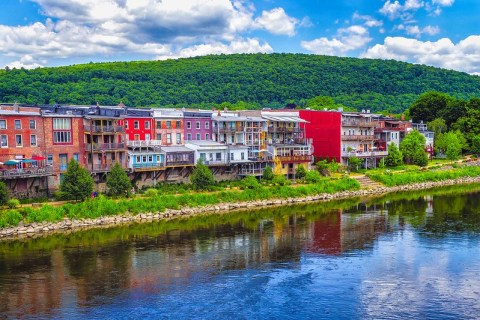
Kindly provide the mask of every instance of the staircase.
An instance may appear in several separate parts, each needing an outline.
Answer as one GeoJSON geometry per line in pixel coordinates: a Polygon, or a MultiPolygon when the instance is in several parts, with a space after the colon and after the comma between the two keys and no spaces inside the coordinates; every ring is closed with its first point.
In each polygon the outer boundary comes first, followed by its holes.
{"type": "Polygon", "coordinates": [[[353,176],[350,178],[356,179],[359,183],[361,187],[361,189],[372,189],[376,188],[383,187],[383,185],[370,179],[370,178],[364,175],[361,175],[357,176],[353,176]]]}

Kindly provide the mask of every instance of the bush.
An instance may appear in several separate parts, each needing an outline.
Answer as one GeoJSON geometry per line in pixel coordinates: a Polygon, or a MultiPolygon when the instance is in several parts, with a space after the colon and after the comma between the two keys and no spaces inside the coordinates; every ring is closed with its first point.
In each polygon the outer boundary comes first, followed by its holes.
{"type": "Polygon", "coordinates": [[[154,197],[158,195],[158,190],[154,188],[150,188],[146,190],[145,195],[145,196],[150,197],[154,197]]]}
{"type": "Polygon", "coordinates": [[[117,161],[108,174],[107,173],[106,184],[107,189],[109,195],[117,197],[120,196],[129,196],[131,188],[132,187],[131,182],[126,173],[117,161]]]}
{"type": "Polygon", "coordinates": [[[242,181],[241,188],[246,189],[257,189],[261,187],[261,185],[257,179],[253,176],[246,176],[242,181]]]}
{"type": "Polygon", "coordinates": [[[262,178],[264,180],[270,181],[274,179],[274,175],[271,167],[267,166],[263,171],[262,178]]]}
{"type": "Polygon", "coordinates": [[[16,209],[20,204],[20,201],[18,199],[12,198],[7,201],[7,204],[8,208],[12,209],[16,209]]]}
{"type": "Polygon", "coordinates": [[[272,182],[276,185],[283,186],[291,184],[291,182],[282,174],[280,174],[275,176],[272,182]]]}
{"type": "Polygon", "coordinates": [[[7,202],[9,198],[9,195],[8,190],[6,184],[2,181],[0,181],[0,205],[5,205],[7,202]]]}
{"type": "Polygon", "coordinates": [[[321,179],[320,173],[318,171],[310,170],[306,173],[305,181],[306,179],[307,183],[318,183],[321,179]]]}
{"type": "Polygon", "coordinates": [[[0,212],[0,228],[2,228],[10,226],[17,226],[19,222],[23,219],[23,216],[16,210],[9,210],[4,212],[0,212]]]}
{"type": "Polygon", "coordinates": [[[212,186],[214,183],[214,177],[212,172],[203,162],[200,158],[192,173],[190,178],[191,182],[195,189],[200,190],[205,190],[212,186]]]}

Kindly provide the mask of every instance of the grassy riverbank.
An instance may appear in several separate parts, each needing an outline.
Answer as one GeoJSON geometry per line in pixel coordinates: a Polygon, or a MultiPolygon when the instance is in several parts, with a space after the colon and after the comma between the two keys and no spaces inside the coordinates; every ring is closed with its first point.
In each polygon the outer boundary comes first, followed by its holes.
{"type": "Polygon", "coordinates": [[[372,173],[366,174],[373,180],[379,182],[389,187],[417,183],[436,181],[452,180],[464,177],[475,177],[480,176],[480,167],[476,166],[463,166],[465,167],[445,169],[445,167],[432,169],[427,171],[418,170],[411,170],[403,172],[396,172],[372,173]]]}
{"type": "Polygon", "coordinates": [[[357,190],[361,187],[356,180],[346,177],[337,179],[331,178],[325,178],[314,184],[291,186],[276,186],[272,187],[260,186],[254,189],[236,190],[228,190],[206,193],[187,193],[179,195],[168,194],[156,195],[149,197],[138,197],[131,199],[110,199],[102,196],[79,203],[72,203],[57,207],[46,204],[38,208],[30,207],[8,210],[0,213],[0,228],[18,225],[22,220],[24,224],[38,222],[58,222],[65,218],[74,219],[93,219],[108,216],[112,216],[124,214],[138,214],[148,212],[162,212],[168,209],[178,209],[185,206],[198,207],[223,203],[231,203],[251,201],[255,200],[282,199],[298,197],[302,197],[324,193],[333,193],[350,190],[357,190]]]}

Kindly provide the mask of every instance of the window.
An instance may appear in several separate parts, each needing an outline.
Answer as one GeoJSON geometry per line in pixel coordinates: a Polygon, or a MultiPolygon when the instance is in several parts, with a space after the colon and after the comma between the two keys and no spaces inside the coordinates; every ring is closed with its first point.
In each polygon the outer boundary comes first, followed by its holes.
{"type": "Polygon", "coordinates": [[[221,153],[216,153],[216,161],[221,161],[221,153]]]}
{"type": "Polygon", "coordinates": [[[6,120],[0,120],[0,129],[7,129],[7,125],[6,120]]]}
{"type": "Polygon", "coordinates": [[[160,141],[162,140],[162,134],[161,133],[157,133],[157,140],[161,140],[160,141]]]}
{"type": "Polygon", "coordinates": [[[209,129],[209,122],[207,122],[209,121],[205,122],[205,129],[209,129]]]}
{"type": "Polygon", "coordinates": [[[30,135],[30,145],[33,146],[37,146],[37,142],[36,135],[30,135]]]}
{"type": "Polygon", "coordinates": [[[78,163],[79,161],[79,154],[78,153],[74,153],[73,156],[73,160],[77,161],[78,163]]]}
{"type": "Polygon", "coordinates": [[[125,128],[128,129],[129,128],[128,124],[128,120],[126,120],[125,123],[125,128]]]}
{"type": "Polygon", "coordinates": [[[1,135],[0,139],[0,143],[2,148],[7,147],[8,147],[8,136],[6,135],[1,135]]]}
{"type": "Polygon", "coordinates": [[[200,129],[200,123],[198,120],[196,123],[196,129],[200,129]]]}
{"type": "Polygon", "coordinates": [[[171,121],[166,121],[166,127],[167,129],[171,129],[171,121]]]}
{"type": "Polygon", "coordinates": [[[206,153],[200,153],[200,160],[201,158],[204,162],[206,159],[206,153]]]}
{"type": "Polygon", "coordinates": [[[151,139],[150,134],[145,134],[145,140],[148,141],[151,139]]]}
{"type": "Polygon", "coordinates": [[[16,142],[16,146],[19,147],[21,147],[23,145],[22,142],[22,135],[15,135],[16,142]]]}
{"type": "Polygon", "coordinates": [[[53,139],[54,144],[70,144],[72,143],[71,124],[71,119],[67,118],[54,118],[53,121],[53,139]]]}
{"type": "Polygon", "coordinates": [[[29,120],[29,128],[32,129],[36,129],[36,121],[34,120],[29,120]]]}
{"type": "Polygon", "coordinates": [[[181,121],[176,121],[176,128],[179,129],[181,128],[181,121]]]}
{"type": "Polygon", "coordinates": [[[245,155],[244,152],[241,152],[241,160],[244,160],[245,159],[245,155]]]}
{"type": "Polygon", "coordinates": [[[134,121],[134,129],[139,129],[139,122],[138,121],[134,121]]]}
{"type": "Polygon", "coordinates": [[[157,129],[161,129],[162,128],[161,121],[156,121],[156,127],[157,129]]]}
{"type": "Polygon", "coordinates": [[[140,139],[140,134],[134,134],[134,139],[135,141],[139,141],[140,139]]]}
{"type": "Polygon", "coordinates": [[[167,144],[171,144],[172,143],[171,138],[171,134],[169,134],[171,133],[167,134],[167,144]]]}
{"type": "Polygon", "coordinates": [[[187,136],[187,140],[189,140],[190,141],[192,137],[190,133],[188,133],[187,136]]]}
{"type": "Polygon", "coordinates": [[[177,144],[181,144],[181,135],[182,134],[178,133],[176,135],[176,142],[177,144]]]}
{"type": "Polygon", "coordinates": [[[196,135],[196,140],[201,140],[201,136],[198,132],[196,135]]]}
{"type": "Polygon", "coordinates": [[[205,136],[205,140],[210,140],[210,137],[208,133],[206,133],[205,136]]]}
{"type": "MultiPolygon", "coordinates": [[[[186,122],[187,126],[187,129],[191,129],[191,122],[189,121],[186,122]]],[[[2,121],[4,121],[3,119],[2,121]]]]}
{"type": "Polygon", "coordinates": [[[144,128],[146,129],[150,129],[150,122],[149,121],[145,121],[144,124],[144,128]]]}
{"type": "Polygon", "coordinates": [[[21,120],[14,120],[15,125],[15,129],[20,130],[22,128],[21,125],[21,120]]]}
{"type": "Polygon", "coordinates": [[[59,131],[55,132],[54,130],[54,143],[58,144],[62,144],[71,143],[71,132],[67,131],[59,131]]]}
{"type": "Polygon", "coordinates": [[[47,164],[49,165],[53,165],[53,156],[52,154],[48,154],[47,157],[47,164]]]}
{"type": "Polygon", "coordinates": [[[234,153],[232,153],[234,152],[230,153],[230,160],[234,160],[234,153]]]}

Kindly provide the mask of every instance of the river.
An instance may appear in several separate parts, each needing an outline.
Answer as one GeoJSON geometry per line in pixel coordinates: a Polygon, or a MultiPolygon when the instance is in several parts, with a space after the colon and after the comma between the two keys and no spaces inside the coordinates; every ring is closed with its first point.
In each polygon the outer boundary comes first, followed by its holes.
{"type": "Polygon", "coordinates": [[[480,186],[457,186],[412,193],[393,194],[374,199],[359,199],[239,212],[226,215],[213,215],[98,230],[90,230],[67,235],[55,235],[37,239],[0,242],[0,318],[141,319],[415,319],[479,319],[480,309],[480,186]]]}

